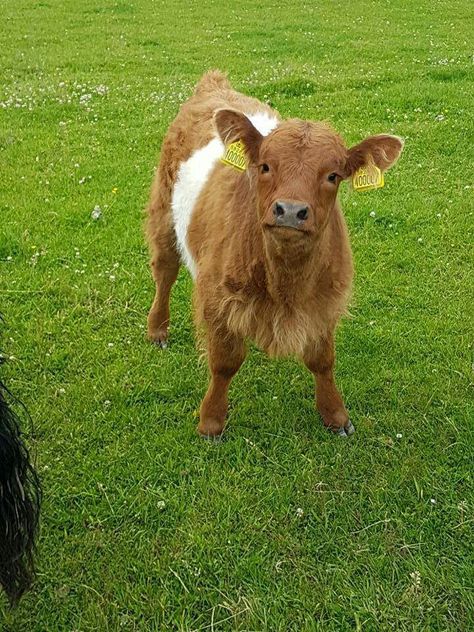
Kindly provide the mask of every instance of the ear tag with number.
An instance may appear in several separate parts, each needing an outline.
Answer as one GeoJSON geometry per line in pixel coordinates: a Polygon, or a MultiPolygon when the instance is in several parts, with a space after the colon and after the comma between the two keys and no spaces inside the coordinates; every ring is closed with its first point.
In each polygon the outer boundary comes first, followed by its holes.
{"type": "Polygon", "coordinates": [[[352,177],[352,184],[355,191],[364,191],[381,188],[384,186],[384,176],[380,169],[374,163],[370,163],[363,166],[354,173],[352,177]]]}
{"type": "Polygon", "coordinates": [[[245,151],[245,147],[242,141],[238,140],[228,145],[225,153],[221,160],[223,163],[231,166],[242,172],[246,170],[247,166],[247,157],[245,151]]]}

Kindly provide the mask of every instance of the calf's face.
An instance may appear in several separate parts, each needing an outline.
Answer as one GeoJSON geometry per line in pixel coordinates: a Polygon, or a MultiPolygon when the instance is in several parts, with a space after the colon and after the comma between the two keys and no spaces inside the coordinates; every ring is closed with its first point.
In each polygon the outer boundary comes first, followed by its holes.
{"type": "Polygon", "coordinates": [[[345,149],[339,137],[328,128],[321,124],[295,120],[290,120],[281,123],[270,135],[262,138],[259,148],[256,167],[257,173],[258,208],[262,224],[265,229],[283,229],[272,232],[283,236],[288,235],[288,229],[295,229],[306,237],[322,232],[327,223],[330,212],[334,206],[340,181],[343,177],[345,158],[345,149]]]}
{"type": "Polygon", "coordinates": [[[243,113],[228,108],[215,112],[215,124],[221,138],[226,145],[240,139],[244,144],[249,162],[249,168],[256,171],[255,175],[259,217],[263,230],[280,240],[316,239],[323,233],[335,206],[338,188],[341,181],[349,177],[363,165],[373,161],[382,171],[389,168],[399,157],[404,143],[398,137],[387,135],[372,136],[350,149],[346,148],[341,138],[328,125],[298,119],[283,121],[267,136],[262,136],[243,113]]]}

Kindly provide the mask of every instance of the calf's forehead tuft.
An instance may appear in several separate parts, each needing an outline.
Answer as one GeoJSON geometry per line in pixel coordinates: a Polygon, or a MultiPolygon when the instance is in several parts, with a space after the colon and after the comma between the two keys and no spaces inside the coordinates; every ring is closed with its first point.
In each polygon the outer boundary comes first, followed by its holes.
{"type": "Polygon", "coordinates": [[[290,157],[296,153],[328,154],[327,152],[333,153],[337,156],[344,157],[347,151],[341,137],[327,124],[323,122],[314,122],[297,119],[290,119],[283,122],[264,139],[262,149],[266,154],[275,154],[281,157],[290,157]]]}

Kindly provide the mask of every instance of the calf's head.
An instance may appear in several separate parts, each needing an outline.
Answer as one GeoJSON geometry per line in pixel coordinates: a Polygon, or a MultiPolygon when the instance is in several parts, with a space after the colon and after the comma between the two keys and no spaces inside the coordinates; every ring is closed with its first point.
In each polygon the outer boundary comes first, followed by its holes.
{"type": "Polygon", "coordinates": [[[325,124],[295,119],[280,122],[276,128],[265,137],[260,133],[244,113],[230,109],[220,109],[215,114],[215,126],[225,146],[239,139],[243,142],[249,163],[250,174],[255,187],[259,218],[264,232],[276,239],[286,241],[315,241],[322,235],[336,204],[337,191],[341,181],[348,178],[362,166],[372,162],[383,171],[387,169],[398,159],[403,147],[403,141],[396,136],[380,135],[369,137],[351,148],[346,148],[340,136],[325,124]]]}

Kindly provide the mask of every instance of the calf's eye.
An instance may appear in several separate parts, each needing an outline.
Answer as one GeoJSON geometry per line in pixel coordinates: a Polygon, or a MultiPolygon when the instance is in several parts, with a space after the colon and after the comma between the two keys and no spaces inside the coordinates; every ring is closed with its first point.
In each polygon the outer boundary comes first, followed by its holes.
{"type": "Polygon", "coordinates": [[[335,183],[337,180],[337,173],[333,172],[334,173],[329,174],[327,178],[329,182],[335,183]]]}
{"type": "Polygon", "coordinates": [[[270,169],[268,164],[264,163],[261,166],[261,171],[262,173],[266,173],[269,172],[270,169]]]}

